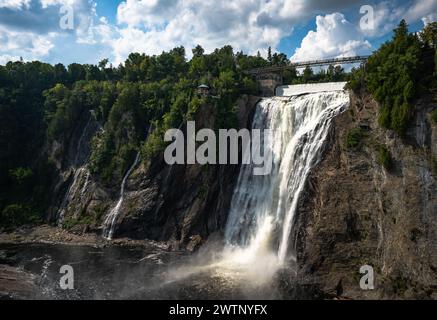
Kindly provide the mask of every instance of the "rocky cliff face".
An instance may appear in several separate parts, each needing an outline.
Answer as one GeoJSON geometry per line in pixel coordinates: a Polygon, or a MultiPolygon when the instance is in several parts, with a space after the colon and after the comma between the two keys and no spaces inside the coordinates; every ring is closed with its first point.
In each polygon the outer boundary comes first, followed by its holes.
{"type": "Polygon", "coordinates": [[[318,284],[324,292],[354,298],[437,298],[437,167],[437,125],[431,121],[429,113],[436,108],[436,95],[431,95],[423,98],[416,104],[417,114],[404,141],[391,132],[381,129],[377,122],[377,104],[369,95],[352,95],[350,111],[337,117],[331,131],[324,159],[313,172],[308,181],[306,191],[300,202],[294,233],[301,278],[307,281],[318,284]],[[375,290],[365,291],[360,289],[359,282],[362,275],[358,272],[363,265],[373,266],[375,273],[375,290]],[[360,142],[355,148],[348,148],[347,142],[351,129],[360,132],[360,142]],[[382,147],[387,150],[391,160],[386,168],[382,165],[381,154],[382,147]]]}
{"type": "MultiPolygon", "coordinates": [[[[162,241],[169,241],[173,248],[186,247],[194,250],[210,235],[223,229],[226,219],[235,181],[238,175],[238,166],[230,166],[212,165],[208,166],[194,165],[179,165],[167,166],[162,154],[148,161],[142,161],[127,179],[125,198],[120,209],[114,236],[136,239],[148,239],[162,241]]],[[[90,134],[85,133],[84,142],[79,143],[79,137],[72,137],[72,145],[82,145],[84,149],[79,151],[85,160],[76,163],[73,155],[57,162],[61,172],[59,184],[55,187],[55,194],[59,194],[51,212],[52,220],[63,214],[62,224],[74,232],[94,232],[101,233],[104,218],[116,204],[119,196],[119,189],[117,185],[110,189],[106,188],[99,183],[98,179],[90,174],[86,165],[86,159],[92,134],[90,128],[90,134]]],[[[244,96],[237,102],[238,118],[240,128],[246,128],[250,123],[250,118],[259,98],[252,96],[244,96]]],[[[216,112],[214,105],[203,105],[196,115],[196,129],[207,128],[215,128],[216,112]]],[[[86,124],[79,124],[77,131],[81,132],[86,124]]]]}
{"type": "MultiPolygon", "coordinates": [[[[304,194],[301,198],[293,232],[300,278],[303,284],[315,285],[328,294],[353,298],[436,298],[437,280],[437,125],[430,120],[430,112],[436,108],[436,95],[429,95],[418,101],[416,117],[405,138],[401,139],[390,131],[381,129],[377,122],[378,105],[369,95],[351,95],[351,109],[336,118],[330,132],[323,159],[309,177],[304,194]],[[359,282],[362,275],[358,272],[363,265],[373,266],[375,273],[375,290],[365,291],[360,289],[359,282]],[[352,132],[359,132],[359,140],[353,147],[347,144],[352,132]],[[381,160],[381,150],[386,150],[390,161],[381,160]]],[[[168,241],[174,249],[182,247],[193,250],[214,233],[220,233],[225,224],[239,168],[235,166],[166,165],[160,155],[149,161],[142,161],[127,180],[125,197],[117,221],[115,237],[168,241]]],[[[75,233],[94,232],[100,235],[104,218],[117,203],[119,192],[118,184],[111,189],[103,187],[89,172],[86,166],[90,140],[101,127],[89,117],[84,117],[70,140],[70,146],[53,145],[51,151],[61,173],[55,192],[56,196],[51,211],[52,221],[61,213],[65,216],[62,223],[75,233]]],[[[250,127],[250,120],[259,97],[244,96],[238,103],[239,127],[250,127]]],[[[204,105],[196,116],[196,128],[214,128],[216,116],[213,105],[204,105]]]]}

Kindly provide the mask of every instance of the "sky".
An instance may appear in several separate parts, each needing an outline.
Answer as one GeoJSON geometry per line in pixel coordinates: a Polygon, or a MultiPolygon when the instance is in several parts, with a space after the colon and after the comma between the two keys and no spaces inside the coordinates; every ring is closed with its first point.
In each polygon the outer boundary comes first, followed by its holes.
{"type": "Polygon", "coordinates": [[[191,49],[200,44],[207,53],[228,44],[236,50],[251,54],[259,52],[265,57],[269,46],[276,52],[283,52],[293,61],[297,61],[369,54],[391,37],[393,28],[404,18],[412,31],[419,31],[429,22],[437,21],[437,0],[394,0],[388,1],[354,0],[182,0],[0,0],[0,64],[21,58],[25,61],[38,60],[54,64],[87,63],[96,64],[106,57],[114,66],[123,62],[132,51],[154,55],[181,45],[186,48],[187,59],[191,59],[191,49]]]}

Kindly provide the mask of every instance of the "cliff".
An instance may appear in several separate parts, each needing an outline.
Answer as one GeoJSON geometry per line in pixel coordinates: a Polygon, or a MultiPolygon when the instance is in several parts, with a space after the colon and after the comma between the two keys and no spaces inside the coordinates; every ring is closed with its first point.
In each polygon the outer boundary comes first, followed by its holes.
{"type": "Polygon", "coordinates": [[[351,105],[349,111],[337,117],[331,130],[324,158],[310,176],[304,196],[300,200],[294,235],[296,244],[300,278],[304,281],[319,285],[323,291],[334,296],[369,299],[382,298],[437,298],[437,181],[437,125],[431,121],[430,112],[436,108],[436,95],[429,95],[419,100],[416,105],[417,114],[404,139],[400,138],[392,132],[381,129],[377,122],[378,105],[368,94],[359,95],[351,94],[351,105]],[[363,265],[373,266],[375,274],[375,290],[364,291],[360,289],[359,282],[362,275],[358,272],[363,265]]]}
{"type": "MultiPolygon", "coordinates": [[[[143,239],[166,241],[175,249],[182,247],[193,250],[212,234],[223,230],[235,182],[238,175],[239,165],[212,165],[208,166],[194,165],[166,165],[162,152],[151,159],[143,159],[127,179],[125,198],[121,205],[114,236],[118,238],[143,239]]],[[[99,126],[91,119],[87,128],[87,118],[83,117],[70,141],[80,156],[78,161],[75,152],[67,152],[63,149],[74,148],[54,143],[51,148],[52,158],[58,158],[57,165],[60,172],[59,179],[54,188],[55,196],[49,218],[54,222],[59,214],[63,214],[62,225],[73,232],[80,234],[87,232],[101,233],[104,220],[118,200],[120,190],[119,183],[112,183],[110,187],[106,186],[88,171],[87,160],[91,139],[99,126]]],[[[259,97],[243,95],[236,103],[238,121],[240,128],[246,128],[250,123],[250,118],[259,97]]],[[[217,116],[214,104],[202,105],[195,116],[196,128],[215,128],[217,116]]]]}
{"type": "MultiPolygon", "coordinates": [[[[417,101],[414,121],[403,139],[391,131],[381,129],[377,121],[379,107],[369,94],[356,95],[351,93],[351,104],[348,111],[336,117],[329,133],[322,160],[310,174],[303,194],[300,199],[292,235],[295,244],[299,278],[302,285],[317,288],[332,297],[340,296],[357,299],[392,298],[436,298],[437,240],[437,187],[435,178],[437,173],[437,124],[431,120],[430,112],[436,108],[436,95],[428,95],[417,101]],[[360,287],[360,266],[371,265],[375,272],[375,290],[363,291],[360,287]]],[[[146,239],[168,242],[172,249],[184,248],[194,250],[215,233],[221,233],[224,228],[239,168],[235,166],[166,165],[161,154],[138,165],[127,180],[125,197],[117,221],[115,238],[146,239]]],[[[87,170],[86,161],[90,138],[100,127],[92,121],[86,130],[87,120],[85,116],[72,137],[70,151],[56,152],[68,156],[57,164],[61,171],[52,212],[52,217],[65,205],[64,227],[75,233],[91,232],[101,234],[104,218],[117,203],[120,186],[105,187],[87,170]],[[78,159],[74,150],[81,154],[78,159]]],[[[237,102],[239,127],[249,127],[252,113],[259,98],[252,96],[244,96],[237,102]]],[[[214,128],[216,119],[214,105],[201,106],[195,118],[197,128],[214,128]]]]}

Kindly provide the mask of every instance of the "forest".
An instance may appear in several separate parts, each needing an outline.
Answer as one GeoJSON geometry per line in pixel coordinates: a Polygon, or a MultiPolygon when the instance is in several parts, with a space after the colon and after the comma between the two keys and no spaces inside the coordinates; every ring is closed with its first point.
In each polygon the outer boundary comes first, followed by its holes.
{"type": "Polygon", "coordinates": [[[362,88],[370,92],[380,105],[379,123],[382,127],[393,130],[401,136],[405,136],[405,132],[414,113],[414,101],[420,96],[427,93],[437,87],[437,57],[436,53],[437,37],[437,23],[430,23],[419,33],[409,33],[406,21],[402,20],[394,32],[392,40],[385,43],[370,57],[366,65],[352,71],[349,87],[356,92],[362,88]]]}

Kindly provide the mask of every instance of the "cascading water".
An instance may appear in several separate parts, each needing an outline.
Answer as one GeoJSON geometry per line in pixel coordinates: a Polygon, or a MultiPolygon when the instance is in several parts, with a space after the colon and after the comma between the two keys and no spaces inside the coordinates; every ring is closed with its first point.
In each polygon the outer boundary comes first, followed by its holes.
{"type": "Polygon", "coordinates": [[[287,260],[290,247],[289,240],[298,201],[310,171],[320,160],[331,122],[334,117],[345,110],[349,104],[349,97],[346,91],[332,91],[289,97],[276,97],[264,99],[258,104],[252,125],[252,129],[270,129],[272,136],[266,147],[271,149],[273,157],[272,173],[268,176],[253,176],[253,165],[246,165],[242,166],[234,193],[225,233],[229,251],[235,251],[232,255],[238,262],[255,263],[261,261],[266,251],[273,253],[278,264],[282,264],[287,260]]]}
{"type": "Polygon", "coordinates": [[[58,213],[58,225],[62,225],[64,221],[68,206],[77,193],[80,187],[80,182],[84,173],[88,175],[89,171],[84,167],[82,167],[76,170],[75,169],[73,180],[64,197],[59,210],[58,213]]]}
{"type": "Polygon", "coordinates": [[[80,160],[81,153],[81,149],[83,142],[84,139],[87,133],[88,129],[92,122],[92,117],[90,117],[78,141],[76,153],[75,160],[75,165],[78,165],[80,160]]]}
{"type": "Polygon", "coordinates": [[[127,180],[134,169],[137,165],[140,159],[140,154],[138,151],[134,162],[127,172],[122,181],[120,189],[120,196],[118,201],[116,205],[110,212],[105,220],[104,225],[103,236],[108,240],[112,240],[113,235],[115,230],[116,223],[120,210],[122,204],[124,200],[125,187],[127,180]]]}
{"type": "Polygon", "coordinates": [[[83,197],[89,182],[90,173],[86,165],[80,166],[81,159],[80,159],[82,147],[86,136],[92,123],[92,117],[90,117],[82,132],[77,144],[76,148],[76,152],[73,166],[74,172],[73,180],[64,197],[60,207],[58,211],[58,224],[61,225],[63,224],[68,207],[69,203],[71,203],[73,199],[77,194],[79,190],[81,183],[83,175],[85,174],[85,181],[81,189],[80,196],[83,197]]]}

